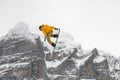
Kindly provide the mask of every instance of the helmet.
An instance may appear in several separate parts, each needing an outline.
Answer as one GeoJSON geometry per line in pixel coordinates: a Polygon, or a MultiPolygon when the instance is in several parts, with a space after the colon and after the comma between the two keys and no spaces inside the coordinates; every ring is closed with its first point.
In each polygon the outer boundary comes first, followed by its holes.
{"type": "Polygon", "coordinates": [[[42,30],[42,26],[40,24],[39,29],[42,30]]]}

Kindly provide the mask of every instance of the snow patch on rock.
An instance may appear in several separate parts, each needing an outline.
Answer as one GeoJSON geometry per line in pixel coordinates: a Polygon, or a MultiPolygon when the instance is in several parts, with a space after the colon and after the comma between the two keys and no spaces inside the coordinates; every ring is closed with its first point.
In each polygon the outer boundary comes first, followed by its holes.
{"type": "Polygon", "coordinates": [[[45,61],[47,68],[51,68],[51,67],[55,68],[65,61],[68,57],[63,58],[65,59],[59,60],[49,61],[45,61]]]}
{"type": "Polygon", "coordinates": [[[95,63],[99,63],[103,61],[104,59],[105,61],[105,58],[101,56],[99,56],[95,57],[96,58],[92,61],[95,63]]]}
{"type": "Polygon", "coordinates": [[[13,38],[11,39],[16,38],[24,38],[30,41],[35,42],[35,39],[37,36],[31,33],[29,29],[29,27],[26,23],[20,22],[17,24],[10,30],[9,31],[5,37],[3,38],[6,39],[13,38]]]}
{"type": "Polygon", "coordinates": [[[85,61],[88,60],[88,59],[92,54],[89,55],[81,59],[73,58],[74,62],[75,62],[77,67],[84,65],[85,61]]]}

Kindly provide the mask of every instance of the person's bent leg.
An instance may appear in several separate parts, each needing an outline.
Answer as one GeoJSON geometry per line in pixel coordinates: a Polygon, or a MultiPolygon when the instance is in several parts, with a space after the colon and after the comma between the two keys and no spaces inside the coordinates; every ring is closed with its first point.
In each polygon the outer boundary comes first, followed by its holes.
{"type": "Polygon", "coordinates": [[[58,34],[52,34],[51,37],[58,38],[58,34]]]}
{"type": "Polygon", "coordinates": [[[48,34],[47,39],[48,43],[54,47],[57,45],[50,40],[51,34],[48,34]]]}

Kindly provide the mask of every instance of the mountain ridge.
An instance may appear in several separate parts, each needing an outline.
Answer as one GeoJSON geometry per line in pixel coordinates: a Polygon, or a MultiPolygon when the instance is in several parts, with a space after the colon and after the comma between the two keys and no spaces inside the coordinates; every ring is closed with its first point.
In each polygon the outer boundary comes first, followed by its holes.
{"type": "Polygon", "coordinates": [[[52,60],[51,57],[51,50],[45,45],[40,36],[34,34],[30,32],[28,27],[29,27],[26,23],[20,22],[3,37],[0,42],[0,79],[3,80],[40,80],[38,79],[47,80],[79,80],[86,79],[105,80],[116,80],[120,78],[119,75],[120,71],[120,60],[119,60],[113,56],[110,55],[105,53],[101,55],[102,52],[99,52],[99,50],[95,48],[92,50],[87,51],[82,49],[81,45],[77,43],[74,42],[70,35],[66,34],[60,34],[60,38],[57,45],[55,52],[52,57],[52,60]]]}

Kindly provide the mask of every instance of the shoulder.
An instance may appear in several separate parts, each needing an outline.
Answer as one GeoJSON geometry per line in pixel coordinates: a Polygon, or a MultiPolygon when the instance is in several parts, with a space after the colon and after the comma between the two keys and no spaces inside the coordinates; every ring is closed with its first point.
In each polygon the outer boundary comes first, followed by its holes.
{"type": "Polygon", "coordinates": [[[42,27],[45,28],[54,28],[56,27],[52,26],[46,24],[42,24],[42,27]]]}

